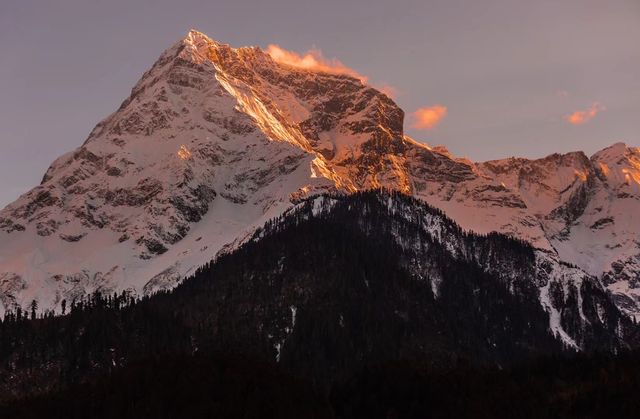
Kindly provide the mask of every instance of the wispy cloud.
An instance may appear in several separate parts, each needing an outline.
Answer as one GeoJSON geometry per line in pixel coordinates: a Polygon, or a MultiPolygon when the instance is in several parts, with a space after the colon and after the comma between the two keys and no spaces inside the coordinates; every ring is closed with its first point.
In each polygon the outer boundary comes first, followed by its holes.
{"type": "Polygon", "coordinates": [[[279,46],[271,43],[267,48],[267,52],[272,58],[276,62],[298,68],[314,71],[324,72],[334,74],[343,74],[351,76],[360,80],[364,83],[368,83],[368,78],[355,70],[344,65],[341,61],[334,58],[330,59],[325,58],[321,50],[317,49],[312,49],[301,55],[295,52],[284,49],[279,46]]]}
{"type": "Polygon", "coordinates": [[[564,116],[565,121],[573,125],[580,125],[588,122],[592,119],[599,113],[607,109],[605,107],[596,102],[591,105],[591,107],[585,110],[579,110],[572,113],[564,116]]]}
{"type": "Polygon", "coordinates": [[[389,97],[393,99],[397,98],[398,94],[398,90],[394,87],[388,84],[375,84],[372,86],[389,97]]]}
{"type": "MultiPolygon", "coordinates": [[[[320,49],[311,49],[302,54],[282,48],[279,45],[271,44],[267,48],[267,52],[273,60],[278,63],[302,69],[333,74],[339,74],[351,76],[359,80],[364,84],[369,84],[369,78],[354,69],[347,66],[339,60],[335,58],[330,59],[325,57],[320,49]]],[[[398,93],[396,88],[388,84],[379,84],[373,83],[372,86],[383,93],[392,98],[397,97],[398,93]]]]}
{"type": "Polygon", "coordinates": [[[420,108],[412,114],[412,127],[416,129],[425,130],[431,129],[438,125],[447,115],[447,107],[442,105],[436,105],[420,108]]]}

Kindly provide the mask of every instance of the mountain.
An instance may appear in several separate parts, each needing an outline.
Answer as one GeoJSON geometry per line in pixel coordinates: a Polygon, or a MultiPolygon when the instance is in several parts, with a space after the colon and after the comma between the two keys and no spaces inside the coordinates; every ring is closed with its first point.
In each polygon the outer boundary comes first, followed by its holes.
{"type": "Polygon", "coordinates": [[[591,275],[598,276],[616,294],[616,303],[630,315],[638,312],[634,288],[638,272],[635,218],[630,215],[637,206],[638,150],[617,145],[599,153],[590,160],[573,154],[534,161],[516,159],[478,164],[454,157],[443,147],[430,147],[403,135],[404,113],[389,97],[349,75],[310,71],[279,63],[259,48],[235,48],[213,41],[200,32],[190,31],[186,37],[167,50],[137,83],[119,109],[96,126],[82,146],[54,161],[40,184],[0,212],[0,303],[3,311],[29,308],[34,300],[40,309],[60,312],[63,301],[70,302],[98,291],[106,294],[124,291],[142,296],[173,287],[211,259],[238,246],[266,222],[313,194],[334,191],[347,193],[374,188],[399,190],[439,208],[465,229],[484,234],[495,231],[527,241],[552,259],[565,259],[591,275]],[[597,245],[589,246],[593,237],[599,240],[597,245]]]}
{"type": "Polygon", "coordinates": [[[629,315],[638,315],[640,292],[638,281],[640,277],[640,241],[637,236],[640,229],[640,148],[629,147],[622,143],[617,143],[588,157],[582,152],[555,154],[539,160],[509,159],[486,162],[478,165],[480,171],[518,193],[529,210],[537,218],[554,250],[561,259],[578,266],[590,274],[599,277],[612,294],[617,305],[629,315]]]}
{"type": "Polygon", "coordinates": [[[637,326],[616,308],[597,279],[563,264],[525,243],[499,234],[479,235],[467,233],[440,211],[399,192],[369,191],[345,195],[323,195],[308,199],[267,224],[240,247],[200,269],[175,289],[132,302],[127,294],[99,295],[73,305],[70,315],[27,320],[23,314],[10,315],[0,326],[0,402],[89,382],[102,375],[156,357],[232,354],[279,366],[285,373],[308,380],[320,393],[369,366],[393,362],[421,362],[441,368],[453,367],[462,361],[489,368],[506,368],[540,356],[600,351],[611,353],[637,347],[637,326]]]}

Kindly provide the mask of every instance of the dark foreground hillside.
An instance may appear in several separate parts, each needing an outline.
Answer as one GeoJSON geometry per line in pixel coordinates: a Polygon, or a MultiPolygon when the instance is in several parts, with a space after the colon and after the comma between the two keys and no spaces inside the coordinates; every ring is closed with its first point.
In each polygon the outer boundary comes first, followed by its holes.
{"type": "MultiPolygon", "coordinates": [[[[636,385],[638,368],[633,353],[620,358],[590,355],[580,358],[549,330],[549,316],[540,303],[534,251],[524,243],[498,235],[480,236],[465,233],[438,211],[397,193],[369,192],[346,197],[314,199],[265,226],[250,242],[202,269],[175,290],[139,300],[123,295],[95,295],[84,301],[71,302],[66,317],[40,317],[37,312],[10,314],[0,325],[0,398],[6,417],[451,417],[533,417],[599,414],[605,408],[625,415],[634,404],[627,398],[636,385]]],[[[584,281],[579,289],[558,285],[556,299],[562,322],[589,355],[596,352],[619,353],[634,348],[636,325],[620,314],[597,284],[584,281]]]]}
{"type": "Polygon", "coordinates": [[[482,369],[463,364],[438,370],[418,363],[400,362],[368,366],[347,379],[334,384],[329,395],[315,393],[309,382],[285,373],[276,365],[234,356],[188,356],[150,359],[129,365],[88,385],[75,385],[65,390],[0,406],[0,418],[97,418],[341,418],[636,418],[640,409],[640,353],[627,353],[616,357],[601,355],[541,359],[510,370],[482,369]]]}

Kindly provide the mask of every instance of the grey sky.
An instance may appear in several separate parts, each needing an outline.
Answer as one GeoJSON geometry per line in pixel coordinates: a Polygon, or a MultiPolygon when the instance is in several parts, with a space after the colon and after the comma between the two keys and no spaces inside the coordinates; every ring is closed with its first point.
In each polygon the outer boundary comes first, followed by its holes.
{"type": "Polygon", "coordinates": [[[81,144],[95,124],[117,108],[135,82],[164,50],[193,27],[233,46],[275,44],[301,53],[313,47],[321,49],[326,57],[335,57],[379,84],[388,83],[398,90],[397,102],[408,114],[420,107],[441,104],[448,107],[448,116],[434,130],[417,131],[404,124],[411,137],[433,144],[446,144],[455,154],[481,160],[517,155],[536,157],[551,153],[581,149],[590,153],[618,140],[640,146],[640,0],[474,0],[366,1],[236,0],[230,1],[168,0],[139,1],[127,0],[0,0],[0,207],[39,182],[50,161],[81,144]],[[607,108],[586,124],[574,126],[563,120],[564,115],[589,108],[595,101],[607,108]]]}

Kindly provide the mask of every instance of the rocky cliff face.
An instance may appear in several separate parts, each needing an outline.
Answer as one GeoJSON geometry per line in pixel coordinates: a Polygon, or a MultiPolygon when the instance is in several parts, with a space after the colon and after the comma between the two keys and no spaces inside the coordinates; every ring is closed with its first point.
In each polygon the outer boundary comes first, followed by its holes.
{"type": "Polygon", "coordinates": [[[250,236],[254,229],[311,194],[334,190],[346,192],[383,187],[407,193],[444,210],[464,228],[481,233],[496,231],[521,238],[554,256],[564,258],[596,275],[606,271],[605,282],[618,291],[620,305],[635,313],[632,289],[637,274],[636,245],[633,241],[633,216],[621,214],[637,205],[637,151],[616,146],[589,159],[578,153],[535,161],[519,159],[478,164],[452,157],[444,148],[430,148],[403,135],[403,111],[388,97],[351,76],[307,71],[279,64],[259,48],[231,48],[194,31],[163,53],[116,112],[98,124],[81,147],[55,160],[40,184],[0,212],[0,306],[5,311],[37,301],[41,309],[60,309],[61,300],[72,300],[93,291],[146,293],[172,287],[195,268],[250,236]],[[591,248],[582,230],[608,237],[591,248]],[[592,263],[592,255],[602,256],[601,247],[607,248],[608,259],[592,263]],[[626,241],[620,242],[621,229],[625,230],[626,241]]]}
{"type": "Polygon", "coordinates": [[[601,277],[603,283],[613,294],[618,306],[628,313],[636,316],[639,311],[640,293],[638,289],[640,245],[637,234],[640,230],[640,149],[617,143],[595,154],[590,158],[580,151],[563,155],[555,154],[539,160],[511,159],[487,162],[478,165],[480,171],[488,176],[501,182],[511,190],[516,191],[525,203],[530,212],[536,216],[544,230],[547,238],[561,259],[579,267],[592,275],[601,277]]]}

